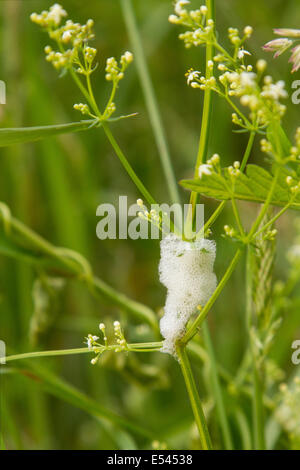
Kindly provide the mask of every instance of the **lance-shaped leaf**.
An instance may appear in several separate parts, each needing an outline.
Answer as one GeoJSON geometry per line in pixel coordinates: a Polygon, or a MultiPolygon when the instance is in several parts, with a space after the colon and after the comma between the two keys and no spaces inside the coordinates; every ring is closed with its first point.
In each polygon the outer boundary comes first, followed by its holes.
{"type": "MultiPolygon", "coordinates": [[[[229,200],[233,198],[241,200],[263,203],[267,198],[273,179],[273,175],[264,169],[256,165],[247,165],[246,174],[241,173],[235,178],[235,182],[231,179],[228,172],[223,170],[221,174],[215,173],[208,175],[203,174],[201,179],[183,180],[180,183],[183,187],[190,190],[214,199],[221,200],[229,200]]],[[[286,182],[287,176],[291,176],[296,184],[300,181],[295,172],[282,168],[280,174],[279,178],[274,191],[271,203],[273,205],[283,207],[290,201],[291,195],[289,188],[286,182]]],[[[290,207],[300,211],[300,194],[298,194],[293,201],[290,207]]]]}
{"type": "Polygon", "coordinates": [[[85,120],[83,121],[56,125],[42,126],[33,127],[15,128],[4,128],[0,129],[0,147],[4,147],[10,145],[37,141],[45,138],[50,137],[61,134],[76,132],[86,130],[97,123],[97,120],[85,120]]]}
{"type": "MultiPolygon", "coordinates": [[[[77,122],[53,125],[32,127],[14,128],[0,128],[0,147],[4,147],[15,144],[19,144],[29,142],[33,142],[61,134],[72,133],[89,129],[96,126],[101,126],[101,121],[97,119],[92,119],[88,120],[84,120],[77,122]]],[[[136,115],[136,113],[128,115],[124,115],[108,119],[107,122],[114,122],[128,118],[136,115]]]]}

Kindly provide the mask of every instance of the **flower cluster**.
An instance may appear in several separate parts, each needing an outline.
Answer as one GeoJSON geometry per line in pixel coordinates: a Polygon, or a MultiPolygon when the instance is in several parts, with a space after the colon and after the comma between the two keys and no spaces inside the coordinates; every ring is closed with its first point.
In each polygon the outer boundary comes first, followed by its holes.
{"type": "Polygon", "coordinates": [[[162,219],[159,213],[154,209],[148,210],[144,203],[142,199],[137,199],[137,204],[141,210],[138,213],[138,217],[139,217],[144,220],[151,222],[152,224],[160,229],[162,228],[162,219]]]}
{"type": "MultiPolygon", "coordinates": [[[[280,119],[285,112],[286,108],[279,100],[289,97],[285,88],[285,82],[281,80],[274,83],[272,77],[268,75],[264,76],[261,84],[261,76],[266,67],[266,62],[263,60],[259,60],[256,65],[257,73],[253,72],[252,66],[241,65],[238,70],[233,70],[224,63],[219,63],[217,69],[222,72],[219,76],[216,74],[207,78],[199,71],[191,69],[186,73],[187,84],[193,88],[204,90],[208,88],[214,91],[231,102],[231,97],[238,97],[241,105],[249,108],[251,122],[255,122],[257,127],[264,127],[273,119],[280,119]]],[[[241,112],[239,116],[235,111],[232,116],[233,123],[245,128],[250,127],[245,118],[241,112]]],[[[213,67],[213,63],[207,65],[213,67]]]]}
{"type": "MultiPolygon", "coordinates": [[[[99,118],[100,113],[95,102],[91,89],[90,76],[97,67],[97,63],[95,64],[97,49],[89,46],[88,42],[94,38],[93,28],[94,22],[91,18],[85,24],[75,23],[71,20],[67,20],[65,24],[61,24],[63,18],[67,16],[67,12],[59,5],[55,4],[48,11],[44,11],[40,14],[32,13],[31,20],[45,29],[48,33],[50,38],[56,42],[57,46],[57,50],[53,49],[49,44],[45,48],[46,60],[63,73],[69,70],[79,85],[95,114],[92,114],[88,105],[81,103],[74,105],[74,109],[78,110],[85,115],[89,115],[94,118],[99,118]],[[76,78],[75,73],[86,77],[87,85],[86,87],[76,78]]],[[[105,79],[112,82],[113,88],[104,112],[101,116],[101,119],[107,119],[113,114],[116,109],[115,103],[113,102],[119,81],[124,77],[124,73],[128,66],[133,61],[133,56],[131,52],[126,51],[121,57],[119,62],[113,57],[107,58],[105,79]]]]}
{"type": "Polygon", "coordinates": [[[198,174],[200,179],[201,179],[203,175],[210,175],[215,171],[220,170],[220,157],[218,154],[214,154],[205,164],[201,164],[198,169],[198,174]]]}
{"type": "MultiPolygon", "coordinates": [[[[291,47],[295,43],[300,40],[300,29],[279,28],[274,29],[274,33],[280,36],[286,36],[276,39],[272,40],[265,44],[263,47],[264,50],[270,52],[274,52],[274,58],[279,56],[291,47]]],[[[292,69],[292,73],[298,71],[300,68],[300,45],[298,44],[292,49],[292,53],[289,62],[293,65],[292,69]]]]}
{"type": "Polygon", "coordinates": [[[94,38],[93,28],[94,22],[91,18],[83,26],[79,23],[75,23],[71,20],[67,20],[63,26],[61,23],[62,19],[67,16],[67,12],[59,5],[55,4],[48,11],[44,11],[40,14],[34,13],[31,14],[31,20],[45,29],[48,33],[50,38],[55,41],[58,47],[57,51],[53,50],[49,45],[45,47],[46,59],[49,62],[57,69],[66,69],[73,66],[77,73],[84,74],[91,74],[93,70],[92,64],[96,56],[97,50],[88,46],[88,41],[94,38]]]}
{"type": "Polygon", "coordinates": [[[184,333],[186,325],[191,316],[196,312],[199,306],[204,306],[216,288],[217,281],[213,269],[216,253],[216,247],[214,241],[203,238],[195,242],[182,241],[173,234],[170,234],[161,241],[161,257],[159,267],[160,280],[163,285],[167,287],[168,292],[164,309],[164,315],[160,321],[160,331],[164,339],[162,351],[171,354],[176,355],[176,342],[184,333]]]}
{"type": "Polygon", "coordinates": [[[189,30],[179,35],[179,38],[184,41],[185,46],[188,48],[204,44],[208,41],[212,41],[214,36],[214,21],[208,17],[208,11],[206,6],[202,6],[196,10],[187,10],[185,7],[191,3],[187,0],[180,0],[175,3],[174,9],[175,13],[169,16],[169,21],[174,24],[181,25],[189,28],[189,30]]]}
{"type": "Polygon", "coordinates": [[[63,9],[61,5],[57,4],[54,4],[54,5],[50,7],[49,11],[42,11],[41,14],[33,13],[32,13],[30,17],[33,22],[45,28],[50,28],[57,27],[61,22],[62,18],[66,17],[67,16],[67,12],[63,9]]]}
{"type": "Polygon", "coordinates": [[[86,343],[89,349],[95,353],[95,357],[91,360],[91,364],[95,365],[98,361],[99,358],[103,352],[108,351],[112,351],[119,352],[128,350],[128,345],[123,332],[119,321],[114,321],[114,333],[116,344],[108,345],[108,339],[106,335],[106,327],[104,323],[99,323],[99,329],[102,333],[104,342],[104,345],[97,342],[99,339],[99,337],[94,335],[89,334],[86,339],[86,343]]]}
{"type": "Polygon", "coordinates": [[[114,56],[107,59],[106,63],[106,67],[105,69],[106,73],[105,77],[107,81],[112,82],[112,92],[104,114],[105,117],[108,118],[111,116],[116,109],[115,103],[113,101],[115,94],[117,88],[120,81],[124,78],[124,74],[126,70],[130,64],[133,60],[133,54],[127,50],[121,57],[119,63],[114,56]]]}

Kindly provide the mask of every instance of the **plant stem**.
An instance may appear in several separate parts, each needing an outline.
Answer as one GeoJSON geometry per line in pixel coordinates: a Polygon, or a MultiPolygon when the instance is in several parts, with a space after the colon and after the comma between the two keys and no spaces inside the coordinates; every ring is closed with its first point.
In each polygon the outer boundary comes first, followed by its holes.
{"type": "Polygon", "coordinates": [[[219,418],[220,425],[226,450],[233,450],[233,444],[230,429],[229,423],[227,417],[222,389],[220,382],[219,377],[218,369],[213,346],[208,325],[206,320],[202,326],[203,336],[205,344],[206,349],[208,353],[210,360],[210,370],[213,392],[216,403],[217,411],[219,418]]]}
{"type": "MultiPolygon", "coordinates": [[[[204,234],[208,228],[212,225],[217,218],[222,212],[225,206],[227,201],[222,201],[209,219],[205,224],[203,228],[198,233],[196,239],[200,238],[204,236],[204,234]]],[[[243,172],[249,159],[253,145],[255,136],[255,131],[251,131],[247,145],[242,160],[240,170],[243,172]]]]}
{"type": "MultiPolygon", "coordinates": [[[[78,348],[59,350],[54,350],[31,352],[13,355],[8,356],[4,358],[0,358],[2,362],[6,363],[9,362],[18,360],[38,358],[45,357],[54,357],[61,356],[82,354],[93,353],[94,351],[86,347],[82,348],[78,348]]],[[[128,350],[135,352],[151,352],[159,350],[162,346],[162,342],[150,342],[148,343],[138,343],[128,344],[128,350]]],[[[111,345],[107,347],[107,350],[114,350],[115,348],[119,348],[119,345],[111,345]]]]}
{"type": "Polygon", "coordinates": [[[142,40],[139,32],[134,11],[131,0],[121,0],[121,5],[126,26],[136,60],[138,74],[148,110],[150,120],[160,157],[167,184],[169,192],[172,202],[180,203],[180,198],[177,184],[172,165],[171,159],[164,128],[157,100],[145,56],[142,44],[142,40]]]}
{"type": "MultiPolygon", "coordinates": [[[[202,116],[201,127],[198,150],[194,173],[194,177],[197,178],[200,165],[205,161],[207,154],[208,149],[209,133],[212,111],[212,90],[207,86],[204,92],[204,98],[202,116]]],[[[206,43],[206,54],[205,58],[206,62],[206,67],[205,78],[207,79],[211,78],[213,73],[212,69],[208,65],[208,61],[213,59],[214,47],[213,43],[206,43]]],[[[195,207],[197,203],[198,195],[196,191],[192,191],[190,198],[190,203],[192,208],[188,216],[194,219],[195,207]]],[[[214,19],[214,0],[206,0],[207,12],[207,19],[214,19]]]]}
{"type": "Polygon", "coordinates": [[[260,212],[251,229],[248,235],[247,239],[250,241],[258,228],[264,217],[272,200],[272,199],[277,183],[280,173],[280,166],[278,166],[275,173],[272,184],[271,186],[266,200],[262,207],[260,212]]]}
{"type": "Polygon", "coordinates": [[[115,152],[126,171],[136,186],[149,204],[156,204],[155,200],[147,190],[142,182],[136,174],[125,156],[114,137],[109,127],[106,122],[102,122],[102,127],[115,152]]]}
{"type": "Polygon", "coordinates": [[[249,159],[250,155],[253,145],[256,132],[251,130],[247,146],[241,163],[240,170],[243,172],[249,159]]]}
{"type": "Polygon", "coordinates": [[[251,331],[254,326],[253,323],[252,300],[252,283],[253,279],[252,264],[252,257],[251,248],[249,245],[247,248],[246,277],[246,314],[252,360],[253,374],[253,381],[252,406],[253,416],[254,438],[254,448],[257,450],[261,450],[265,449],[264,424],[264,414],[263,393],[260,372],[257,363],[257,359],[251,331]]]}
{"type": "Polygon", "coordinates": [[[104,119],[95,100],[91,83],[89,74],[87,77],[87,83],[88,89],[84,86],[74,70],[71,68],[69,68],[71,76],[85,97],[95,113],[102,125],[104,131],[113,148],[121,163],[130,177],[133,182],[150,205],[151,204],[156,204],[155,199],[151,195],[142,182],[136,174],[117,142],[112,133],[107,123],[104,119]]]}
{"type": "Polygon", "coordinates": [[[181,342],[185,344],[195,335],[199,327],[203,322],[210,310],[213,305],[221,293],[227,282],[231,276],[243,252],[242,249],[238,249],[235,254],[223,277],[211,297],[205,305],[198,316],[195,320],[182,339],[181,342]]]}
{"type": "Polygon", "coordinates": [[[272,219],[257,231],[253,236],[254,239],[268,228],[274,224],[278,218],[286,212],[292,203],[292,201],[291,201],[279,211],[272,219]]]}
{"type": "Polygon", "coordinates": [[[185,346],[183,344],[177,348],[177,352],[179,359],[182,372],[185,382],[191,405],[199,433],[200,438],[201,446],[203,450],[212,450],[212,445],[208,429],[201,402],[195,382],[190,363],[187,354],[185,346]]]}

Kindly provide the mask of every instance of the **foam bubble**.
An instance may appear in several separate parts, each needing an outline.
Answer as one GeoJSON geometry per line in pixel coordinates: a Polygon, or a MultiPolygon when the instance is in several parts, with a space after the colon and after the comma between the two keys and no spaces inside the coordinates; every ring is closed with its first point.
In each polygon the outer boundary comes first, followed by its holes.
{"type": "Polygon", "coordinates": [[[160,330],[164,339],[162,351],[175,355],[175,343],[184,333],[187,322],[199,305],[204,306],[211,296],[216,288],[217,282],[213,269],[216,253],[216,246],[214,241],[205,239],[194,242],[188,242],[177,238],[174,234],[170,234],[161,241],[161,257],[159,267],[160,282],[167,288],[167,295],[164,310],[164,315],[160,322],[160,330]]]}

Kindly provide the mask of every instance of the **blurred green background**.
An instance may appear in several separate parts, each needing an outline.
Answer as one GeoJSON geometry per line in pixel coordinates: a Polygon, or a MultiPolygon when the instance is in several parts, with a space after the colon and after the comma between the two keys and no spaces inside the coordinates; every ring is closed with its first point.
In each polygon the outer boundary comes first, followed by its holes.
{"type": "MultiPolygon", "coordinates": [[[[88,132],[62,136],[37,143],[0,149],[0,200],[7,203],[14,215],[55,244],[77,250],[89,259],[97,275],[127,295],[150,306],[158,312],[164,302],[165,291],[158,280],[159,243],[149,240],[97,240],[96,235],[96,207],[102,203],[117,203],[119,195],[127,195],[131,204],[140,196],[117,160],[101,129],[93,129],[88,132]]],[[[175,449],[196,446],[192,415],[178,364],[170,357],[156,353],[142,356],[106,355],[99,366],[92,367],[87,356],[38,360],[41,365],[52,370],[104,406],[153,431],[153,435],[175,449]]],[[[58,78],[57,72],[45,61],[43,49],[49,42],[48,37],[29,20],[30,13],[48,9],[53,2],[46,0],[1,0],[0,5],[0,30],[1,78],[7,84],[7,104],[0,107],[0,127],[34,126],[76,121],[82,119],[72,105],[83,100],[69,76],[58,78]]],[[[201,118],[202,94],[186,86],[185,71],[191,67],[203,71],[203,49],[186,50],[178,39],[179,28],[168,23],[167,19],[173,8],[169,0],[135,0],[134,5],[169,144],[177,180],[191,177],[196,155],[201,118]]],[[[34,311],[32,288],[37,275],[32,268],[19,262],[0,257],[0,336],[14,352],[81,347],[85,334],[96,332],[100,320],[110,325],[115,319],[121,319],[128,341],[147,341],[154,337],[147,327],[142,327],[112,305],[93,298],[80,283],[69,282],[61,294],[55,320],[45,334],[33,341],[29,334],[31,317],[34,311]]],[[[5,406],[0,421],[8,449],[99,449],[150,445],[142,438],[112,430],[81,410],[43,392],[36,381],[12,368],[11,373],[2,378],[2,396],[5,406]]],[[[114,134],[135,170],[159,202],[169,202],[160,162],[134,63],[121,83],[117,99],[118,114],[138,113],[138,117],[113,124],[114,134]]],[[[291,76],[286,54],[274,61],[260,47],[273,37],[272,27],[299,27],[299,2],[295,0],[244,1],[232,0],[216,0],[217,28],[223,39],[229,26],[242,28],[249,23],[255,31],[246,47],[254,56],[268,59],[270,75],[287,81],[287,90],[296,76],[291,76]]],[[[105,59],[110,56],[119,57],[130,45],[118,0],[96,0],[88,2],[65,0],[62,4],[73,20],[83,23],[89,18],[94,18],[96,38],[92,45],[98,49],[99,70],[92,76],[97,102],[104,105],[110,88],[104,78],[105,59]]],[[[247,341],[244,310],[244,272],[241,264],[211,314],[209,321],[218,360],[233,374],[238,366],[247,341]]],[[[224,102],[215,97],[209,154],[220,153],[224,166],[240,158],[247,143],[247,135],[232,133],[231,112],[224,102]]],[[[300,328],[296,312],[289,312],[290,316],[271,354],[287,373],[290,366],[290,345],[300,328]]],[[[276,278],[284,280],[286,268],[285,251],[292,241],[294,212],[280,220],[279,250],[276,265],[276,278]]],[[[230,222],[229,214],[225,211],[212,229],[218,243],[216,274],[221,277],[234,249],[219,236],[224,223],[230,222]]],[[[297,126],[298,106],[290,104],[285,120],[291,137],[297,126]]],[[[257,139],[251,162],[260,161],[264,158],[257,139]]],[[[256,206],[244,203],[245,221],[255,215],[256,206]]],[[[217,206],[215,201],[205,200],[206,217],[217,206]]],[[[183,202],[188,202],[188,193],[180,189],[183,202]]]]}

